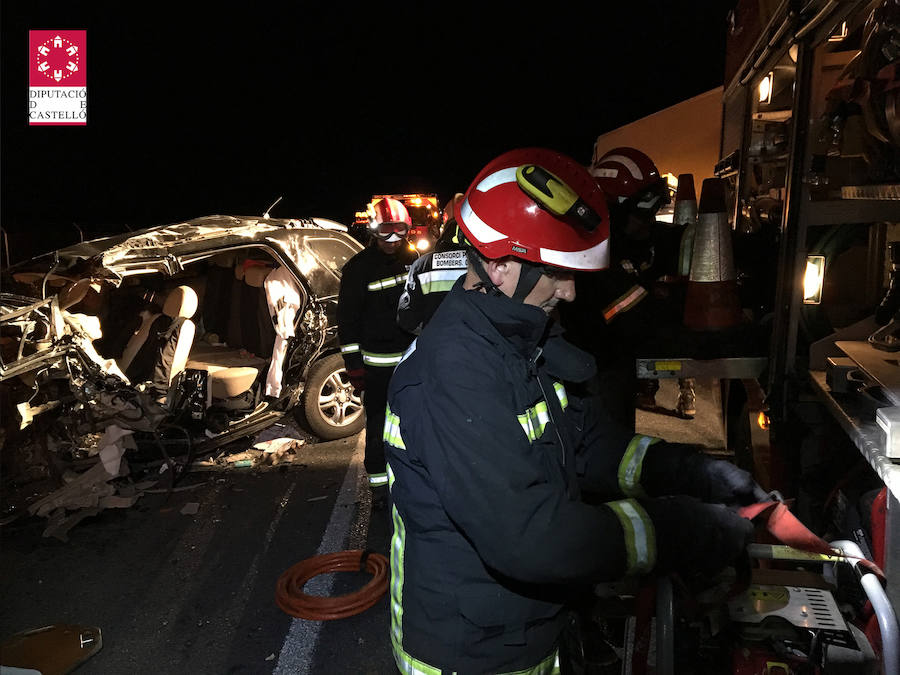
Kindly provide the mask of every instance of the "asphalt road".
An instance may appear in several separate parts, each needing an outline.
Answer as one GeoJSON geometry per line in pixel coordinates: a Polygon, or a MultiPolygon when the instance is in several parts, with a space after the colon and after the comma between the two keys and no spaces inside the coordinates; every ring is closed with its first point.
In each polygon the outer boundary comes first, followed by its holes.
{"type": "MultiPolygon", "coordinates": [[[[376,512],[370,520],[371,505],[362,465],[361,437],[304,446],[300,465],[281,470],[190,473],[181,484],[204,483],[196,489],[165,495],[145,495],[131,509],[108,509],[74,527],[67,543],[41,537],[44,521],[22,518],[0,531],[0,593],[3,599],[0,637],[55,623],[73,623],[100,627],[103,639],[103,650],[78,669],[78,673],[118,674],[123,673],[394,673],[388,638],[389,614],[387,596],[363,614],[344,620],[320,622],[295,619],[283,613],[274,602],[275,581],[290,565],[318,553],[366,547],[387,555],[390,535],[387,512],[376,512]],[[192,501],[200,504],[196,515],[182,515],[182,507],[192,501]]],[[[366,573],[322,576],[307,585],[307,592],[342,593],[359,587],[370,578],[366,573]]]]}

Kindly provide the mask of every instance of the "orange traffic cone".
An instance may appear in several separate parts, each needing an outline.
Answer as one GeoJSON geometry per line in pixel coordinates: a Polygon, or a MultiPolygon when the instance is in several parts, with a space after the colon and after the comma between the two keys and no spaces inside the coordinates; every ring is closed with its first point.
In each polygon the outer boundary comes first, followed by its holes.
{"type": "Polygon", "coordinates": [[[678,185],[675,197],[673,225],[678,226],[687,225],[680,243],[678,273],[680,277],[689,277],[693,243],[698,215],[698,208],[695,193],[693,175],[688,173],[678,175],[678,185]]]}
{"type": "Polygon", "coordinates": [[[685,306],[684,323],[690,329],[699,331],[720,330],[738,325],[741,321],[741,310],[737,292],[736,277],[730,229],[727,221],[724,180],[717,178],[704,179],[702,186],[698,220],[695,231],[685,306]]]}

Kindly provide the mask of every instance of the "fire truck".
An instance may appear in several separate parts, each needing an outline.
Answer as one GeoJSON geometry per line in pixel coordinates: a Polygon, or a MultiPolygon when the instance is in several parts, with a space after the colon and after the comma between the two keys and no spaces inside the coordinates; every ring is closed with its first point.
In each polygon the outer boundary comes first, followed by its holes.
{"type": "Polygon", "coordinates": [[[895,607],[900,607],[900,453],[900,211],[900,4],[894,0],[869,2],[738,2],[728,31],[720,151],[714,174],[726,181],[742,308],[766,337],[767,357],[756,388],[731,387],[732,442],[736,453],[767,486],[796,496],[799,513],[814,529],[850,534],[887,572],[887,590],[895,607]]]}
{"type": "Polygon", "coordinates": [[[409,245],[420,253],[426,252],[432,248],[440,235],[442,222],[441,213],[437,195],[433,193],[414,193],[410,194],[375,194],[368,204],[366,211],[360,211],[355,214],[354,225],[351,229],[351,233],[365,243],[369,235],[368,229],[372,219],[374,204],[381,199],[390,198],[402,202],[407,209],[412,219],[412,227],[408,235],[409,245]]]}
{"type": "MultiPolygon", "coordinates": [[[[737,332],[709,337],[699,353],[679,358],[638,358],[639,378],[705,377],[718,380],[728,454],[780,498],[810,531],[844,551],[843,561],[868,558],[885,572],[879,581],[856,565],[831,564],[784,546],[755,544],[756,562],[749,591],[727,602],[726,616],[731,627],[724,651],[732,655],[713,670],[697,669],[705,654],[715,653],[715,640],[696,631],[691,654],[684,654],[672,643],[670,622],[676,617],[676,633],[685,628],[685,613],[657,595],[656,672],[672,672],[673,664],[693,664],[691,672],[778,673],[863,672],[900,672],[900,637],[894,609],[900,606],[900,2],[896,0],[738,0],[728,22],[724,87],[691,100],[690,106],[704,105],[721,91],[717,160],[704,173],[724,187],[737,290],[745,321],[737,332]]],[[[612,145],[647,146],[638,132],[661,120],[660,115],[599,138],[594,157],[612,145]]],[[[697,142],[705,145],[708,129],[697,130],[697,142]]],[[[680,112],[672,109],[663,116],[677,120],[680,112]]]]}

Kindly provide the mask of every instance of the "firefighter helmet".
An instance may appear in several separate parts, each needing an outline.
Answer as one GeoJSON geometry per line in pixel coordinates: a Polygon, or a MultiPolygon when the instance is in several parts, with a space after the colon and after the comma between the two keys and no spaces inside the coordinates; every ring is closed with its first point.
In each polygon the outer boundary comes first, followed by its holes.
{"type": "Polygon", "coordinates": [[[486,165],[476,177],[467,191],[457,213],[457,221],[471,245],[485,258],[493,259],[511,256],[536,264],[571,270],[599,270],[608,267],[609,219],[605,197],[588,171],[572,159],[556,151],[540,148],[522,148],[505,153],[486,165]]]}
{"type": "Polygon", "coordinates": [[[634,208],[647,210],[654,214],[669,201],[668,189],[655,164],[645,153],[630,147],[618,147],[609,151],[591,166],[590,171],[597,183],[612,203],[625,205],[626,202],[634,208]]]}
{"type": "Polygon", "coordinates": [[[406,207],[400,201],[390,198],[383,198],[373,205],[374,214],[371,220],[370,226],[375,237],[387,242],[396,242],[405,238],[412,224],[412,220],[406,207]]]}
{"type": "Polygon", "coordinates": [[[462,193],[456,193],[451,200],[449,200],[442,210],[442,224],[445,225],[451,220],[455,220],[456,218],[457,212],[459,205],[464,198],[462,193]]]}

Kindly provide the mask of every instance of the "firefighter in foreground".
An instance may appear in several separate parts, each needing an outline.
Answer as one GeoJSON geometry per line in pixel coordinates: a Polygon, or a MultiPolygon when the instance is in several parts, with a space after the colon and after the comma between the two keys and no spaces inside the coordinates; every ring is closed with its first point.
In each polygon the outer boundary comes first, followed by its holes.
{"type": "MultiPolygon", "coordinates": [[[[356,391],[362,393],[366,419],[365,467],[372,489],[387,487],[387,480],[382,433],[388,383],[396,365],[413,337],[399,328],[396,321],[397,305],[408,270],[415,257],[407,245],[406,236],[411,226],[411,218],[405,206],[397,200],[387,198],[375,203],[372,230],[374,243],[350,259],[343,267],[337,313],[339,340],[348,376],[356,391]]],[[[386,495],[375,495],[375,506],[386,504],[386,495]]]]}
{"type": "Polygon", "coordinates": [[[749,503],[765,496],[749,475],[728,462],[714,460],[690,447],[626,432],[603,419],[586,419],[580,401],[567,393],[563,381],[582,381],[594,374],[591,356],[564,341],[548,316],[556,304],[574,299],[574,270],[600,270],[608,264],[608,219],[605,198],[586,169],[555,151],[531,148],[508,152],[488,164],[473,181],[459,210],[458,222],[470,244],[468,267],[397,368],[391,381],[384,433],[392,500],[393,534],[391,549],[391,640],[396,663],[403,673],[552,673],[559,666],[558,642],[565,616],[562,600],[576,586],[656,571],[693,570],[711,575],[735,560],[750,541],[752,526],[721,503],[749,503]],[[601,498],[595,505],[580,499],[582,486],[601,498]]]}

